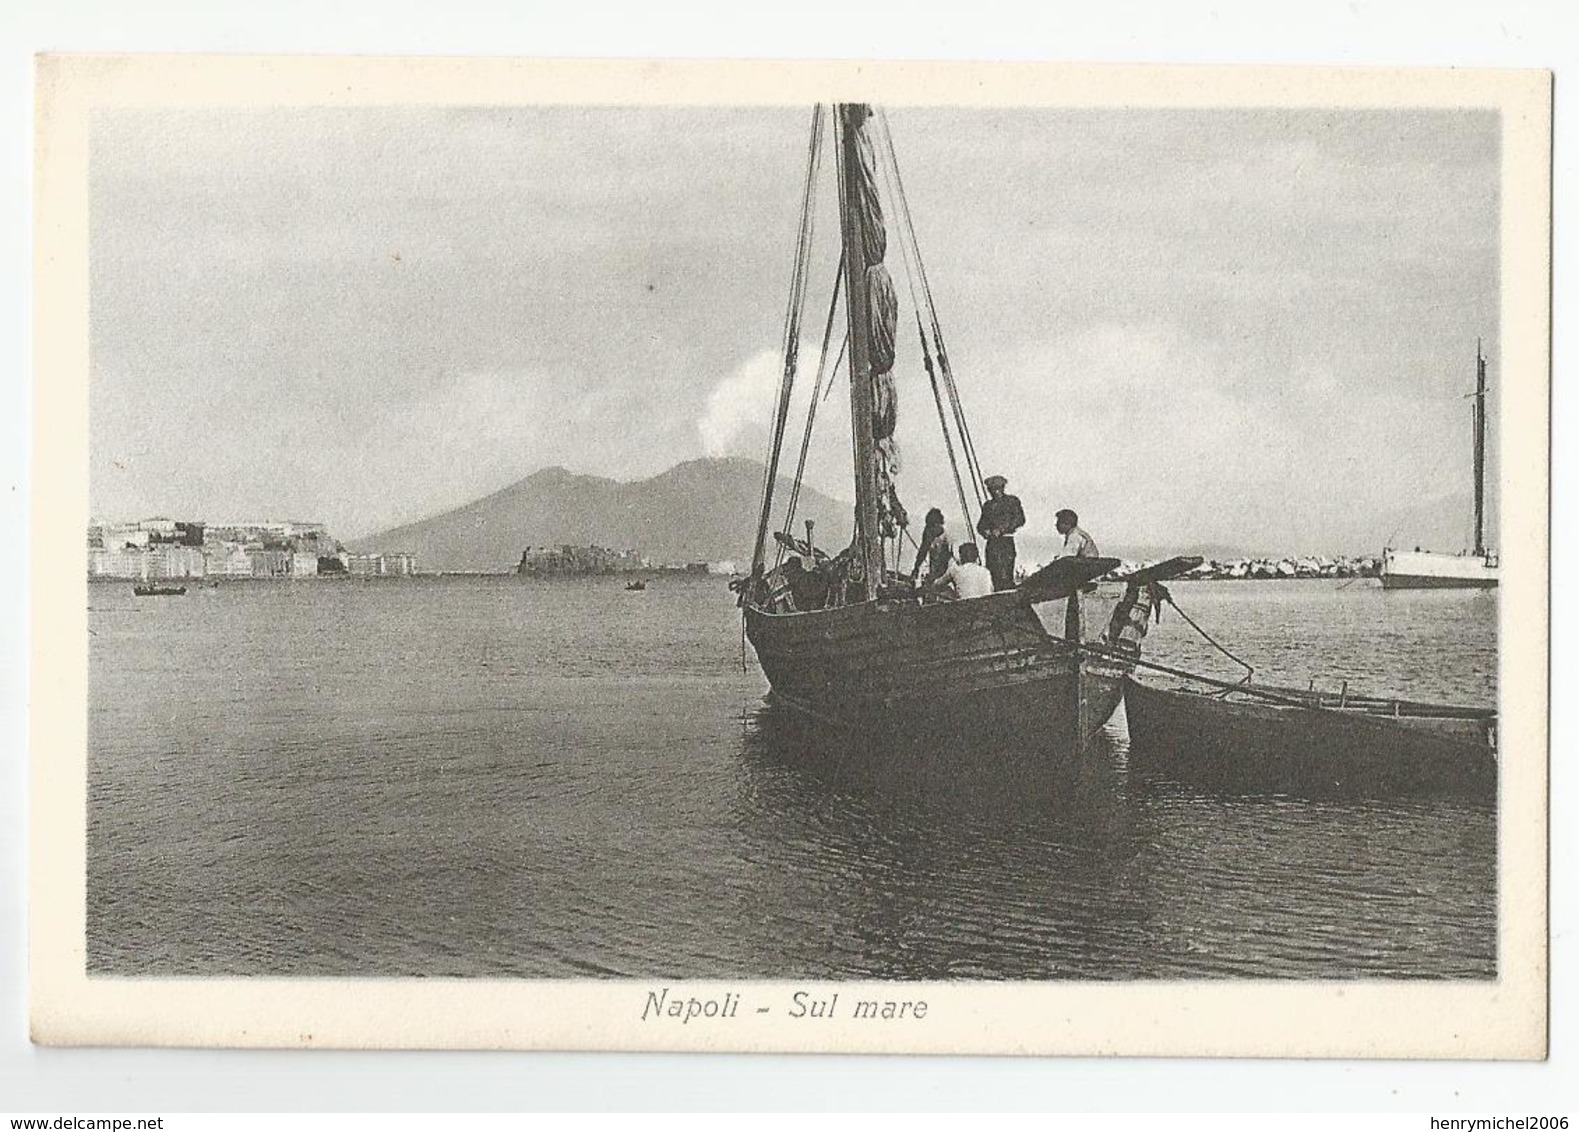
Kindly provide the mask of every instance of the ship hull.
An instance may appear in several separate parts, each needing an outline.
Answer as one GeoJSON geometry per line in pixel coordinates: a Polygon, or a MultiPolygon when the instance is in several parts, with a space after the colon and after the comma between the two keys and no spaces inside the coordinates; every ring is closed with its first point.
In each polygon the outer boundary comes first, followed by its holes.
{"type": "Polygon", "coordinates": [[[1493,570],[1488,577],[1484,574],[1458,577],[1434,575],[1386,574],[1381,577],[1383,589],[1489,589],[1498,587],[1498,578],[1493,570]]]}
{"type": "Polygon", "coordinates": [[[1498,567],[1491,564],[1486,557],[1474,555],[1454,555],[1425,552],[1384,552],[1381,576],[1383,589],[1440,589],[1493,588],[1498,585],[1498,567]]]}
{"type": "Polygon", "coordinates": [[[1123,679],[1133,666],[1123,658],[1082,648],[1048,634],[1022,595],[1010,592],[970,600],[922,605],[910,601],[874,602],[806,613],[775,614],[747,605],[745,628],[778,701],[836,728],[912,744],[1000,743],[1080,751],[1111,717],[1122,696],[1123,679]]]}
{"type": "Polygon", "coordinates": [[[1489,712],[1437,708],[1427,713],[1390,715],[1380,701],[1346,709],[1310,709],[1286,703],[1256,702],[1153,687],[1131,679],[1124,688],[1131,768],[1139,772],[1212,789],[1328,796],[1435,794],[1494,797],[1498,769],[1493,745],[1494,715],[1489,712]]]}

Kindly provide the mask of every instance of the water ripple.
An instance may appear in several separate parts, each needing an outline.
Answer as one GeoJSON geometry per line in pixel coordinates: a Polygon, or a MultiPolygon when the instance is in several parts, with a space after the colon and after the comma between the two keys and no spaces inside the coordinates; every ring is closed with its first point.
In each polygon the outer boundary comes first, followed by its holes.
{"type": "MultiPolygon", "coordinates": [[[[761,677],[740,670],[738,614],[714,581],[662,583],[631,601],[612,584],[556,585],[493,579],[220,587],[153,607],[114,587],[94,587],[90,644],[88,946],[90,970],[115,974],[622,978],[871,977],[904,979],[1485,978],[1495,977],[1496,812],[1448,801],[1342,802],[1214,795],[1128,779],[1122,715],[1083,767],[976,774],[966,760],[867,762],[761,706],[761,677]]],[[[1485,703],[1494,700],[1496,598],[1483,595],[1394,595],[1309,582],[1177,586],[1181,604],[1266,668],[1259,677],[1485,703]]],[[[1147,646],[1169,664],[1220,663],[1168,622],[1147,646]]]]}

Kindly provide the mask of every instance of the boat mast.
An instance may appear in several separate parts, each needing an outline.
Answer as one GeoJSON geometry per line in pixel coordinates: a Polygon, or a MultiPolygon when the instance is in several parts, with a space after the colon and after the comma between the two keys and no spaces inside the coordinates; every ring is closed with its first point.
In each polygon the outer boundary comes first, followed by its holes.
{"type": "Polygon", "coordinates": [[[871,368],[869,297],[861,212],[863,175],[859,146],[859,135],[871,113],[865,104],[840,104],[837,108],[841,231],[844,254],[850,368],[851,410],[854,455],[855,517],[855,548],[864,568],[866,597],[875,597],[883,579],[884,561],[878,518],[876,455],[873,433],[874,397],[871,368]]]}
{"type": "Polygon", "coordinates": [[[1474,554],[1483,558],[1487,552],[1484,543],[1484,490],[1486,365],[1481,349],[1481,342],[1477,338],[1477,384],[1474,396],[1474,505],[1475,509],[1474,554]]]}

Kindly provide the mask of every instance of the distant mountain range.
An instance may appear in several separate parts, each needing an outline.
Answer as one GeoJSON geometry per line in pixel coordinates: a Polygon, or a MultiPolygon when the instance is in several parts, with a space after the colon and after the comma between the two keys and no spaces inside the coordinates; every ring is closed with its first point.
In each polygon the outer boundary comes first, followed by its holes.
{"type": "MultiPolygon", "coordinates": [[[[754,539],[765,467],[747,459],[727,458],[688,461],[650,479],[629,482],[572,473],[561,467],[546,468],[490,495],[443,514],[353,541],[352,550],[374,552],[412,551],[422,571],[504,571],[516,567],[526,547],[571,544],[637,550],[657,563],[749,561],[754,539]]],[[[815,521],[818,542],[841,549],[850,536],[852,507],[802,485],[795,527],[802,534],[804,518],[815,521]]],[[[781,475],[775,491],[775,522],[779,521],[792,484],[781,475]]]]}
{"type": "MultiPolygon", "coordinates": [[[[422,571],[501,571],[514,569],[526,547],[571,544],[637,550],[658,563],[732,560],[741,564],[750,558],[764,466],[747,458],[694,459],[649,479],[629,482],[572,473],[560,467],[547,468],[493,494],[437,516],[353,541],[352,550],[381,552],[412,551],[422,571]]],[[[1216,560],[1321,552],[1378,553],[1390,535],[1400,548],[1418,545],[1441,550],[1460,550],[1469,511],[1468,500],[1451,495],[1416,501],[1380,514],[1354,517],[1352,527],[1333,547],[1196,545],[1133,546],[1098,540],[1103,553],[1134,561],[1156,560],[1178,554],[1198,554],[1216,560]]],[[[852,506],[803,485],[795,526],[800,534],[805,517],[815,520],[819,545],[841,549],[850,537],[852,506]]],[[[1055,555],[1062,542],[1050,533],[1023,533],[1018,541],[1021,561],[1042,563],[1055,555]]],[[[777,524],[792,485],[781,475],[775,494],[777,524]]]]}

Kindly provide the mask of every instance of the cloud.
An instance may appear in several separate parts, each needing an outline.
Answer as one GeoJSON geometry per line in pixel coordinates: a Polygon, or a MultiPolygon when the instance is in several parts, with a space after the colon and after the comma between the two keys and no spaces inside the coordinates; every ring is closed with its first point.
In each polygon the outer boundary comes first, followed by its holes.
{"type": "Polygon", "coordinates": [[[777,352],[764,350],[750,357],[718,384],[707,398],[704,413],[697,423],[697,430],[704,453],[709,456],[742,455],[760,457],[763,438],[771,418],[782,371],[782,362],[777,352]]]}
{"type": "Polygon", "coordinates": [[[354,472],[346,486],[355,496],[344,534],[349,538],[468,501],[495,489],[539,466],[552,400],[545,392],[548,382],[530,372],[482,371],[441,375],[417,397],[384,403],[370,428],[341,442],[339,465],[354,472]]]}
{"type": "MultiPolygon", "coordinates": [[[[804,153],[804,113],[785,110],[596,110],[569,107],[151,112],[95,119],[92,189],[92,506],[103,514],[289,512],[323,518],[347,533],[459,503],[550,463],[619,478],[640,478],[701,454],[763,458],[781,368],[776,347],[804,153]]],[[[1367,515],[1411,501],[1428,484],[1467,484],[1466,368],[1477,335],[1497,357],[1499,127],[1494,111],[1198,111],[899,109],[892,116],[917,228],[981,459],[1008,475],[1044,529],[1057,505],[1092,513],[1098,540],[1339,541],[1367,515]]],[[[914,510],[956,498],[930,390],[908,331],[899,358],[901,495],[914,510]]],[[[846,500],[852,493],[848,389],[844,377],[818,411],[805,480],[846,500]]],[[[781,470],[795,471],[825,297],[815,296],[781,470]]],[[[837,224],[820,228],[814,288],[832,286],[837,224]]]]}

